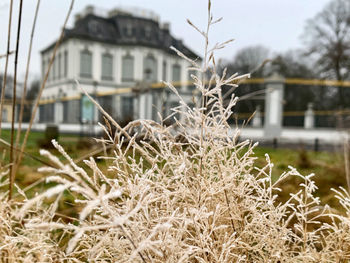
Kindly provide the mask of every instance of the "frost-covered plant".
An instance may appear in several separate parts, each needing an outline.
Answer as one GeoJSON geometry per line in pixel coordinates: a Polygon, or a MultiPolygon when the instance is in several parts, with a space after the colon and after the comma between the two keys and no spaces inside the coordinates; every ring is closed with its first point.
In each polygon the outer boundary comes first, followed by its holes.
{"type": "MultiPolygon", "coordinates": [[[[23,222],[16,216],[18,212],[18,207],[22,206],[23,202],[9,201],[8,198],[8,187],[9,181],[8,176],[9,170],[7,165],[3,167],[0,165],[0,248],[0,262],[57,262],[60,256],[63,255],[58,245],[57,239],[53,235],[46,231],[45,232],[36,230],[29,231],[23,226],[23,222]]],[[[41,202],[37,202],[28,212],[27,216],[27,220],[32,219],[38,222],[49,221],[54,213],[57,203],[55,203],[46,211],[41,202]]],[[[22,195],[22,199],[27,200],[24,192],[15,185],[20,195],[22,195]]]]}
{"type": "Polygon", "coordinates": [[[91,98],[108,120],[103,128],[108,138],[100,141],[105,145],[113,149],[112,153],[103,157],[109,164],[108,171],[101,169],[92,157],[84,161],[84,166],[78,166],[57,142],[53,141],[54,146],[65,157],[66,163],[44,150],[40,153],[50,159],[54,167],[41,167],[41,172],[48,173],[47,182],[55,182],[54,186],[19,205],[12,214],[13,219],[5,219],[6,222],[18,222],[18,233],[1,234],[0,239],[4,237],[15,240],[11,244],[20,248],[29,248],[33,251],[50,251],[50,256],[45,252],[40,259],[31,257],[31,261],[38,260],[48,262],[57,260],[69,262],[347,262],[350,258],[350,220],[350,197],[345,190],[335,191],[348,215],[335,214],[329,207],[322,207],[314,192],[316,188],[311,176],[302,176],[293,167],[273,182],[271,174],[273,166],[266,155],[266,166],[262,168],[255,167],[254,146],[249,140],[238,143],[239,129],[233,132],[227,121],[232,114],[231,110],[239,99],[233,96],[227,103],[221,90],[225,86],[236,87],[240,80],[250,76],[226,75],[226,70],[220,77],[216,71],[214,54],[216,50],[224,47],[228,42],[209,47],[208,35],[210,27],[220,20],[214,20],[211,14],[209,1],[207,29],[202,31],[188,21],[203,37],[206,44],[202,64],[187,57],[176,49],[177,54],[190,62],[197,74],[192,77],[197,90],[195,107],[190,107],[180,96],[177,89],[170,83],[164,82],[178,96],[180,104],[168,118],[181,115],[180,121],[175,117],[176,133],[172,127],[163,125],[164,121],[140,120],[134,121],[122,128],[91,98]],[[80,215],[68,223],[55,217],[58,202],[66,192],[73,196],[80,215]],[[297,176],[304,179],[298,190],[285,202],[278,202],[279,186],[288,176],[297,176]],[[54,196],[55,200],[47,210],[43,201],[54,196]]]}

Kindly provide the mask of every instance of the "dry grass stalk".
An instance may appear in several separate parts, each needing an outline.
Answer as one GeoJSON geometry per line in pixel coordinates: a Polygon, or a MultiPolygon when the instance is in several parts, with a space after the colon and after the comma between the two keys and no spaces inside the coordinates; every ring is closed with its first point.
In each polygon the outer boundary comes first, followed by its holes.
{"type": "MultiPolygon", "coordinates": [[[[45,181],[56,184],[28,201],[22,192],[24,202],[9,207],[7,211],[0,210],[0,219],[4,223],[0,237],[7,245],[0,247],[1,260],[54,262],[58,260],[68,262],[213,262],[346,262],[350,260],[350,195],[345,189],[333,190],[347,214],[342,215],[334,213],[327,206],[323,207],[314,193],[317,187],[312,179],[313,175],[303,176],[292,167],[274,182],[271,176],[273,165],[266,154],[266,166],[262,168],[255,167],[254,146],[250,141],[237,142],[239,131],[230,136],[231,129],[227,122],[232,114],[231,110],[238,99],[232,96],[227,107],[223,103],[221,88],[239,80],[241,76],[219,76],[215,71],[214,49],[206,57],[205,66],[198,65],[196,61],[191,61],[193,70],[202,75],[210,71],[212,75],[208,81],[214,85],[205,85],[202,77],[192,76],[194,84],[197,88],[199,105],[192,108],[188,106],[171,83],[165,83],[179,98],[180,106],[174,108],[172,116],[179,112],[182,120],[175,120],[177,131],[150,120],[137,120],[122,128],[94,101],[110,122],[104,128],[107,138],[99,141],[115,150],[109,155],[102,157],[112,162],[107,171],[101,169],[92,157],[84,161],[85,166],[79,166],[55,140],[53,144],[64,158],[64,162],[46,150],[40,151],[55,167],[43,167],[39,171],[49,174],[45,181]],[[79,214],[68,223],[57,216],[58,205],[67,192],[73,197],[79,214]],[[286,202],[278,202],[279,185],[289,176],[296,176],[304,180],[286,202]],[[113,135],[110,126],[114,125],[117,130],[113,135]],[[179,135],[187,140],[178,140],[179,135]],[[142,133],[142,141],[138,140],[142,133]]],[[[208,30],[204,33],[194,26],[203,36],[208,46],[208,30]]],[[[209,3],[209,25],[213,23],[209,3]]],[[[186,59],[191,60],[179,52],[186,59]]]]}
{"type": "Polygon", "coordinates": [[[71,13],[74,5],[74,0],[72,0],[68,11],[62,28],[61,34],[54,48],[50,61],[48,65],[48,68],[42,81],[41,86],[38,93],[32,112],[29,124],[25,134],[24,137],[18,157],[14,166],[13,173],[15,175],[17,171],[18,167],[22,161],[23,153],[25,150],[26,145],[28,138],[30,132],[34,121],[39,104],[40,99],[46,84],[50,70],[56,55],[56,53],[64,35],[64,31],[71,13]]]}
{"type": "MultiPolygon", "coordinates": [[[[5,58],[6,58],[7,54],[1,54],[3,55],[0,55],[0,59],[5,58]]],[[[14,54],[13,53],[15,52],[11,51],[8,53],[8,55],[14,54]]]]}
{"type": "Polygon", "coordinates": [[[15,53],[14,70],[13,89],[12,108],[11,129],[11,135],[10,142],[11,146],[10,151],[10,174],[9,195],[9,200],[11,200],[14,181],[15,180],[14,165],[15,159],[13,147],[14,147],[14,134],[15,128],[14,126],[16,121],[15,118],[16,107],[17,91],[17,73],[18,57],[19,51],[20,35],[21,31],[22,13],[23,0],[20,0],[19,5],[19,13],[18,20],[17,33],[16,48],[15,53]]]}
{"type": "Polygon", "coordinates": [[[23,87],[22,96],[21,100],[20,107],[18,122],[18,126],[17,130],[15,147],[17,148],[19,144],[21,133],[21,126],[23,118],[24,106],[27,92],[27,88],[29,72],[30,64],[31,60],[32,48],[35,30],[38,13],[40,5],[40,0],[37,0],[37,3],[35,12],[34,17],[31,34],[30,37],[30,41],[28,50],[27,54],[28,54],[26,69],[23,87]]]}
{"type": "Polygon", "coordinates": [[[1,136],[1,129],[2,117],[4,101],[6,88],[7,80],[8,65],[10,52],[10,48],[11,30],[12,19],[13,5],[13,0],[10,1],[9,12],[8,32],[7,45],[7,49],[6,56],[4,73],[2,87],[1,92],[0,111],[0,138],[1,136]]]}
{"type": "Polygon", "coordinates": [[[349,138],[347,135],[347,137],[344,141],[343,148],[344,146],[344,157],[345,173],[348,190],[349,193],[350,191],[350,158],[349,153],[350,151],[349,138]]]}

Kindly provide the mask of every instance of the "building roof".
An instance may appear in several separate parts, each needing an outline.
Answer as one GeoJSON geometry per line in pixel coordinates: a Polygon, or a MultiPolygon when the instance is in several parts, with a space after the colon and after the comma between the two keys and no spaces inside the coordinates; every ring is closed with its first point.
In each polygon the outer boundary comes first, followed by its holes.
{"type": "MultiPolygon", "coordinates": [[[[171,54],[175,54],[176,53],[169,48],[173,46],[187,56],[193,59],[201,58],[197,54],[184,45],[181,40],[175,38],[170,34],[168,24],[162,27],[161,28],[157,20],[141,17],[137,17],[127,13],[116,13],[107,17],[98,16],[92,13],[86,14],[84,17],[77,19],[73,28],[69,29],[65,29],[63,42],[64,41],[71,38],[76,38],[89,40],[118,45],[136,46],[146,46],[161,49],[171,54]]],[[[56,44],[54,43],[40,52],[42,53],[52,48],[56,44]]]]}

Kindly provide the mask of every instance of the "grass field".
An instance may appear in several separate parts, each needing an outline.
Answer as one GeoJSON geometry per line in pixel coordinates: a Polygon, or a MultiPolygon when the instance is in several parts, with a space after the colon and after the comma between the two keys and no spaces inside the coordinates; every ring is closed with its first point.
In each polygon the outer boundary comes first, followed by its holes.
{"type": "MultiPolygon", "coordinates": [[[[262,167],[266,164],[265,153],[269,155],[274,164],[274,168],[272,174],[274,178],[278,178],[281,174],[289,169],[288,166],[292,166],[298,169],[301,174],[306,175],[314,172],[316,176],[314,178],[319,188],[316,194],[321,197],[322,201],[331,205],[338,206],[336,201],[332,199],[334,194],[330,191],[330,188],[336,188],[340,186],[346,186],[346,182],[345,175],[343,158],[341,154],[336,152],[318,152],[290,149],[276,149],[258,146],[254,151],[256,158],[256,167],[262,167]]],[[[45,165],[41,162],[30,157],[46,161],[48,161],[40,155],[38,141],[44,137],[44,134],[40,132],[32,132],[28,140],[26,152],[28,155],[24,156],[21,166],[16,177],[17,184],[23,187],[30,185],[41,179],[43,175],[37,172],[38,168],[45,165]]],[[[87,154],[99,146],[91,144],[89,149],[89,142],[86,138],[82,138],[76,135],[61,135],[58,141],[70,155],[74,159],[87,154]]],[[[296,185],[300,183],[297,178],[292,177],[282,185],[283,192],[288,193],[292,192],[296,185]]],[[[7,130],[2,131],[3,137],[6,141],[10,141],[10,132],[7,130]]],[[[8,148],[1,145],[1,151],[7,151],[5,160],[2,160],[3,165],[8,159],[8,148]]],[[[62,158],[55,149],[48,149],[60,158],[62,158]]],[[[100,162],[103,170],[104,162],[100,162]]],[[[38,185],[44,187],[43,183],[38,185]]]]}
{"type": "MultiPolygon", "coordinates": [[[[318,188],[315,195],[320,197],[322,203],[331,205],[340,209],[341,209],[338,202],[334,197],[334,193],[329,189],[333,188],[337,189],[340,185],[347,189],[343,157],[341,153],[333,152],[318,152],[290,149],[275,149],[259,147],[255,149],[255,153],[258,158],[256,165],[261,167],[265,162],[264,154],[268,153],[274,166],[272,174],[275,179],[283,173],[283,172],[288,170],[288,166],[294,166],[301,174],[306,175],[314,173],[315,175],[314,179],[318,188]]],[[[294,192],[297,185],[301,183],[301,180],[295,177],[290,177],[281,187],[282,189],[281,196],[286,199],[290,193],[294,192]]]]}
{"type": "MultiPolygon", "coordinates": [[[[16,176],[16,182],[22,186],[26,186],[32,183],[40,177],[42,176],[37,171],[38,168],[44,166],[46,161],[40,154],[40,142],[45,136],[43,132],[36,132],[34,131],[30,133],[29,138],[27,142],[26,150],[20,167],[16,176]],[[40,162],[41,159],[44,162],[40,162]]],[[[67,151],[74,158],[81,156],[82,153],[87,151],[87,149],[83,147],[79,150],[79,141],[82,139],[76,135],[60,135],[58,141],[67,151]]],[[[9,147],[3,144],[0,144],[0,148],[2,155],[1,165],[7,164],[9,160],[9,147]]],[[[2,139],[10,143],[10,130],[2,130],[2,139]]],[[[54,153],[61,158],[56,150],[53,147],[52,149],[46,149],[54,153]]],[[[23,140],[24,134],[23,132],[21,135],[21,141],[23,140]]],[[[15,153],[18,152],[21,146],[20,144],[15,153]]]]}

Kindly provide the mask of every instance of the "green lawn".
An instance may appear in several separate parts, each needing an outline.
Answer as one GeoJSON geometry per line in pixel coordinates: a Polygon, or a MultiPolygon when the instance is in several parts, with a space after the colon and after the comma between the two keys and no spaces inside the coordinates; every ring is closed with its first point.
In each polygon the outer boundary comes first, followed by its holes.
{"type": "MultiPolygon", "coordinates": [[[[24,156],[22,164],[27,165],[34,167],[40,167],[42,164],[38,161],[29,157],[32,156],[41,159],[39,151],[41,147],[39,141],[45,138],[44,132],[40,132],[32,131],[29,135],[27,142],[25,151],[28,155],[24,156]]],[[[70,152],[74,147],[77,143],[80,138],[76,135],[60,135],[58,139],[59,143],[67,147],[70,152]]],[[[11,134],[10,130],[2,130],[1,134],[1,138],[9,143],[11,139],[11,134]]],[[[1,160],[4,162],[8,161],[9,156],[8,154],[10,149],[6,146],[4,144],[0,143],[1,152],[6,151],[6,155],[5,160],[1,160]]],[[[18,154],[18,150],[21,148],[22,142],[24,138],[25,131],[22,131],[19,145],[15,151],[15,154],[18,154]]],[[[16,139],[16,133],[15,131],[14,142],[16,139]]]]}
{"type": "MultiPolygon", "coordinates": [[[[314,179],[319,187],[317,193],[323,201],[336,205],[332,199],[333,194],[329,189],[332,187],[336,188],[340,186],[346,186],[346,182],[342,154],[334,152],[320,152],[304,151],[292,149],[275,149],[263,147],[256,147],[254,151],[257,158],[256,163],[256,167],[262,167],[266,164],[265,153],[268,153],[274,165],[272,176],[275,178],[279,177],[283,172],[289,170],[288,166],[292,166],[298,169],[301,174],[307,175],[311,173],[316,173],[314,179]]],[[[29,137],[26,149],[27,156],[24,156],[21,166],[16,176],[16,180],[18,184],[24,187],[43,177],[43,175],[37,172],[37,169],[43,165],[41,162],[29,157],[30,156],[46,161],[39,153],[39,146],[38,141],[44,137],[44,133],[40,132],[32,132],[29,137]]],[[[79,143],[84,146],[85,142],[81,143],[80,137],[76,135],[61,135],[58,141],[70,155],[74,159],[83,156],[91,150],[83,147],[79,147],[79,143]]],[[[289,197],[289,193],[293,191],[300,182],[297,178],[290,178],[283,183],[282,187],[286,194],[285,198],[289,197]]],[[[8,163],[8,155],[9,149],[1,144],[0,147],[1,152],[6,151],[6,157],[0,161],[3,165],[8,163]]],[[[3,130],[1,138],[9,142],[10,140],[10,130],[3,130]]],[[[59,153],[54,149],[48,149],[61,158],[59,153]]]]}
{"type": "MultiPolygon", "coordinates": [[[[292,166],[298,170],[301,174],[306,175],[313,173],[315,174],[314,179],[318,188],[316,195],[320,197],[323,202],[338,208],[340,207],[336,199],[334,199],[334,193],[329,189],[333,188],[337,188],[340,186],[347,187],[344,166],[344,162],[342,154],[338,152],[318,152],[289,149],[275,149],[259,147],[254,151],[258,159],[256,163],[258,167],[262,167],[266,163],[264,155],[268,153],[274,165],[272,175],[275,179],[284,172],[289,170],[288,166],[292,166]]],[[[295,177],[291,177],[282,183],[281,187],[282,189],[282,198],[288,198],[290,193],[295,191],[297,185],[301,184],[301,180],[295,177]]]]}

